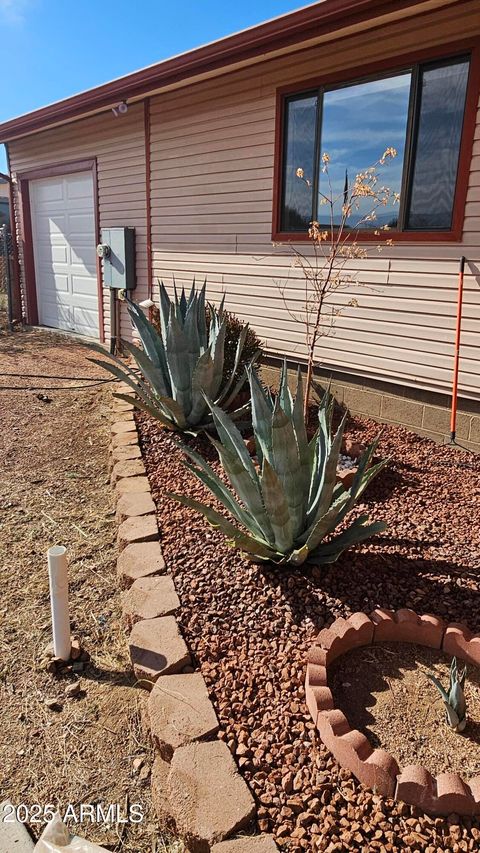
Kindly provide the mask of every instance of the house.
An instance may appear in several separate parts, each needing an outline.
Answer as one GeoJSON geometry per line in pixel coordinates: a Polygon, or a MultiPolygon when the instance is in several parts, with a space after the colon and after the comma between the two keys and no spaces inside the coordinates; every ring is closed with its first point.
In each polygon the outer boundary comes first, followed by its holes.
{"type": "MultiPolygon", "coordinates": [[[[321,374],[332,376],[335,393],[354,411],[404,425],[437,439],[448,436],[459,261],[465,255],[457,437],[464,445],[480,451],[480,5],[474,0],[325,0],[0,124],[0,140],[6,143],[15,196],[22,290],[27,322],[66,329],[108,342],[112,329],[109,292],[102,280],[102,263],[95,250],[104,228],[134,226],[136,237],[136,302],[157,294],[156,278],[183,283],[207,276],[212,299],[228,290],[228,307],[253,325],[266,344],[273,368],[282,353],[299,360],[304,353],[302,329],[287,312],[281,291],[286,284],[289,298],[301,301],[303,284],[299,270],[292,266],[292,246],[308,252],[305,233],[310,219],[322,216],[315,191],[321,178],[320,153],[326,150],[342,167],[335,180],[368,165],[364,160],[392,145],[398,152],[387,179],[401,197],[398,209],[385,211],[389,232],[361,232],[369,256],[358,262],[358,283],[348,295],[358,301],[339,315],[335,333],[322,341],[321,374]],[[294,173],[300,165],[312,179],[301,184],[294,173]]],[[[121,334],[131,334],[125,306],[119,303],[121,334]]]]}

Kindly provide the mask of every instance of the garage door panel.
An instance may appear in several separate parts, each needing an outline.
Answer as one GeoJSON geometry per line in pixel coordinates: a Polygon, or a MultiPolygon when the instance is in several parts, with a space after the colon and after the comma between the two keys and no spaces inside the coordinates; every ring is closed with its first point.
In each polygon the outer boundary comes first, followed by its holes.
{"type": "Polygon", "coordinates": [[[62,305],[61,303],[53,302],[51,303],[47,302],[44,307],[43,320],[44,324],[46,325],[65,330],[69,330],[70,324],[71,311],[69,306],[62,305]]]}
{"type": "Polygon", "coordinates": [[[31,182],[30,189],[38,311],[40,323],[98,338],[99,329],[98,314],[98,299],[93,180],[90,172],[40,180],[31,182]]]}
{"type": "Polygon", "coordinates": [[[74,317],[75,328],[78,334],[81,334],[87,336],[91,336],[92,323],[96,322],[97,314],[97,310],[89,310],[85,308],[80,308],[76,306],[73,311],[74,317]]]}
{"type": "Polygon", "coordinates": [[[70,263],[74,268],[83,267],[87,270],[90,275],[96,275],[96,253],[94,247],[86,246],[79,247],[77,246],[71,249],[70,256],[70,263]]]}
{"type": "Polygon", "coordinates": [[[72,281],[72,290],[75,295],[80,298],[80,297],[87,296],[94,299],[96,306],[97,298],[97,289],[96,282],[93,282],[90,276],[72,275],[71,279],[72,281]]]}
{"type": "Polygon", "coordinates": [[[47,265],[51,267],[52,264],[66,264],[68,261],[68,247],[64,244],[50,244],[43,242],[39,242],[37,245],[37,255],[39,263],[43,266],[47,265]]]}
{"type": "Polygon", "coordinates": [[[78,239],[80,241],[84,241],[86,236],[94,233],[95,223],[93,214],[86,213],[77,213],[69,215],[67,228],[69,237],[78,239]]]}
{"type": "Polygon", "coordinates": [[[64,242],[66,241],[67,223],[67,217],[65,214],[47,215],[42,213],[42,214],[36,217],[36,234],[41,241],[53,237],[55,237],[64,242]]]}
{"type": "Polygon", "coordinates": [[[36,200],[41,203],[64,201],[64,181],[62,177],[57,178],[51,178],[35,182],[35,192],[36,200]]]}
{"type": "Polygon", "coordinates": [[[92,195],[92,182],[90,174],[79,173],[75,175],[70,175],[66,183],[65,190],[67,198],[78,200],[84,199],[89,205],[92,195]]]}
{"type": "Polygon", "coordinates": [[[40,274],[42,283],[42,295],[45,290],[45,294],[65,293],[70,294],[70,278],[68,273],[57,272],[54,274],[51,269],[45,268],[44,269],[40,266],[38,270],[40,274]]]}

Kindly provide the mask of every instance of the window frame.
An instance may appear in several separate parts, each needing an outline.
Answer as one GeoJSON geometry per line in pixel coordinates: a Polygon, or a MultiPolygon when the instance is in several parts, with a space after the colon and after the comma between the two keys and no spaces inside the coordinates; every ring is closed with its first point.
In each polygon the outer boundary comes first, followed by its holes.
{"type": "MultiPolygon", "coordinates": [[[[358,243],[371,242],[381,243],[393,239],[395,243],[460,242],[462,238],[467,194],[480,92],[480,38],[440,45],[432,49],[397,56],[365,66],[352,68],[278,88],[276,92],[276,104],[272,228],[272,241],[279,243],[308,242],[308,232],[287,232],[281,229],[285,137],[284,133],[285,117],[285,105],[289,98],[316,91],[327,86],[333,88],[394,75],[412,69],[422,63],[450,62],[470,54],[470,66],[467,87],[452,217],[452,225],[449,231],[434,230],[428,231],[392,231],[374,234],[374,230],[362,230],[357,239],[358,243]]],[[[412,140],[407,137],[405,159],[410,158],[412,140]]],[[[408,171],[404,168],[404,183],[408,171]]],[[[355,240],[355,234],[346,238],[355,240]]],[[[408,188],[402,186],[402,193],[408,188]]]]}

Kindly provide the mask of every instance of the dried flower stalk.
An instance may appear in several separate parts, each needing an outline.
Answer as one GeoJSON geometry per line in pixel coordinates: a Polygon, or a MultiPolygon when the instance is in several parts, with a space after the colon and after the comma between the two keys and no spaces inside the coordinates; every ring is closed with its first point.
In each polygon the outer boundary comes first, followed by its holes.
{"type": "MultiPolygon", "coordinates": [[[[307,369],[304,414],[307,419],[316,354],[320,338],[331,333],[337,316],[347,307],[358,306],[357,300],[353,298],[342,308],[336,304],[333,298],[336,293],[344,290],[356,282],[358,273],[346,269],[349,261],[367,258],[367,249],[358,243],[359,233],[364,225],[371,222],[377,235],[391,229],[387,224],[375,229],[378,208],[386,207],[390,201],[397,205],[401,197],[386,186],[379,185],[378,169],[396,156],[396,150],[390,146],[373,165],[355,176],[354,182],[349,188],[347,176],[342,194],[334,195],[329,173],[330,155],[325,151],[321,157],[321,171],[327,177],[328,193],[319,192],[320,204],[327,212],[328,227],[322,225],[317,221],[311,221],[308,233],[313,250],[312,255],[305,255],[293,245],[294,265],[302,270],[304,281],[304,304],[301,314],[297,314],[290,309],[283,287],[283,297],[290,316],[304,326],[307,355],[307,369]],[[366,213],[360,214],[360,202],[367,198],[371,203],[366,213]],[[339,225],[334,224],[336,206],[341,202],[341,213],[339,225]],[[347,221],[357,213],[359,217],[352,228],[347,221]]],[[[312,183],[300,165],[296,170],[296,176],[310,187],[312,183]]],[[[393,245],[393,240],[387,239],[384,245],[393,245]]],[[[378,245],[376,250],[381,251],[382,245],[378,245]]]]}

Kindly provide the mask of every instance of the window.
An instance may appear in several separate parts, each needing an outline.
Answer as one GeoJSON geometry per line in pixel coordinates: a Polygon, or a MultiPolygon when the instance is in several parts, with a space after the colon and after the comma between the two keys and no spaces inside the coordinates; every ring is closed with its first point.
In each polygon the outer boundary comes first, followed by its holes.
{"type": "MultiPolygon", "coordinates": [[[[333,196],[338,199],[338,209],[334,210],[334,225],[340,222],[343,194],[357,174],[376,162],[387,148],[394,147],[398,154],[380,173],[382,182],[392,190],[392,203],[377,211],[375,228],[386,226],[395,231],[447,231],[451,230],[470,61],[469,57],[461,56],[446,61],[416,65],[394,74],[344,85],[323,87],[286,97],[284,103],[283,161],[279,218],[280,232],[305,233],[313,219],[328,227],[331,223],[324,220],[326,207],[319,204],[322,194],[330,195],[329,180],[333,196]],[[330,159],[327,177],[322,170],[322,152],[328,152],[330,159]],[[400,204],[393,204],[393,193],[400,195],[400,204]],[[303,170],[305,181],[296,176],[299,168],[303,170]]],[[[347,223],[352,229],[368,211],[368,199],[364,200],[347,223]]],[[[371,230],[372,224],[364,221],[359,227],[371,230]]]]}

